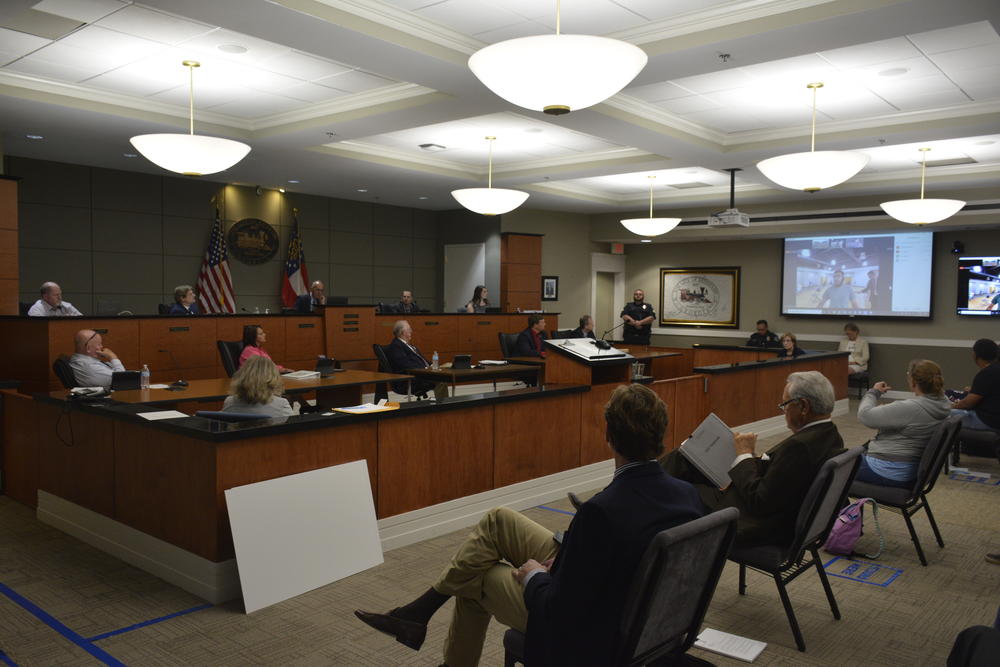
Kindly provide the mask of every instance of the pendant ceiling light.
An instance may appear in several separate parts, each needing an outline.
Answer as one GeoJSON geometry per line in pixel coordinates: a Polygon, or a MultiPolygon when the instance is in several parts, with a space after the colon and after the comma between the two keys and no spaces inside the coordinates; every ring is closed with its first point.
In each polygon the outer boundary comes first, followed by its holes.
{"type": "Polygon", "coordinates": [[[653,218],[653,179],[656,179],[655,175],[651,175],[649,185],[649,218],[642,218],[624,219],[620,221],[623,226],[631,232],[640,236],[649,237],[661,235],[672,230],[681,222],[681,218],[653,218]]]}
{"type": "Polygon", "coordinates": [[[521,191],[506,189],[492,188],[492,146],[496,136],[486,136],[489,143],[488,188],[471,188],[452,191],[452,196],[464,207],[474,212],[486,215],[498,215],[509,212],[524,203],[529,194],[521,191]]]}
{"type": "Polygon", "coordinates": [[[182,64],[189,69],[189,134],[155,134],[139,135],[131,138],[130,142],[142,155],[155,164],[167,170],[186,175],[197,176],[215,173],[225,170],[242,160],[250,150],[250,146],[233,140],[194,134],[193,107],[193,69],[201,66],[198,61],[185,60],[182,64]]]}
{"type": "Polygon", "coordinates": [[[930,148],[921,148],[922,155],[921,170],[921,182],[920,199],[897,200],[881,203],[881,207],[888,215],[902,222],[912,224],[929,224],[938,222],[952,216],[964,207],[966,202],[958,200],[946,199],[924,199],[924,192],[926,161],[926,155],[930,148]]]}
{"type": "Polygon", "coordinates": [[[853,151],[815,151],[816,97],[817,89],[823,87],[823,83],[811,83],[806,86],[813,90],[813,100],[811,142],[810,152],[790,154],[769,158],[758,163],[757,167],[767,178],[780,185],[792,189],[813,192],[840,184],[850,179],[866,166],[870,158],[864,153],[853,151]]]}
{"type": "Polygon", "coordinates": [[[597,104],[617,93],[636,77],[649,60],[646,53],[634,44],[598,36],[561,34],[560,3],[556,1],[556,34],[525,37],[500,42],[481,49],[470,57],[468,65],[481,82],[499,96],[518,106],[556,116],[597,104]]]}

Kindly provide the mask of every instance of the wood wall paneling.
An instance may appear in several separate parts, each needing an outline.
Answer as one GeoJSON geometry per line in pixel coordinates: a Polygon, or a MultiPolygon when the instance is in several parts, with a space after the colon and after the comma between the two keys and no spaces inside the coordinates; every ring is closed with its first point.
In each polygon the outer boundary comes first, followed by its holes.
{"type": "MultiPolygon", "coordinates": [[[[215,344],[217,332],[215,318],[202,318],[198,317],[176,318],[172,317],[159,319],[142,319],[137,321],[139,325],[139,358],[134,366],[125,365],[129,368],[140,368],[142,364],[148,365],[154,375],[160,378],[164,377],[160,373],[167,372],[168,376],[182,369],[205,368],[218,366],[218,352],[215,344]]],[[[271,344],[269,339],[267,348],[271,349],[271,344]]]]}
{"type": "Polygon", "coordinates": [[[115,501],[114,488],[115,471],[113,422],[109,419],[70,409],[63,413],[60,406],[37,403],[39,466],[38,488],[107,516],[114,516],[115,501]]]}
{"type": "Polygon", "coordinates": [[[606,440],[606,423],[604,417],[604,408],[612,391],[619,385],[613,384],[592,386],[590,391],[581,395],[580,465],[585,465],[613,458],[613,453],[609,450],[606,440]]]}
{"type": "Polygon", "coordinates": [[[504,274],[502,288],[508,291],[515,292],[529,292],[541,290],[541,267],[537,264],[527,264],[507,263],[507,270],[504,274]]]}
{"type": "MultiPolygon", "coordinates": [[[[378,517],[382,518],[488,490],[494,486],[494,405],[433,414],[379,421],[378,430],[378,517]]],[[[516,406],[532,405],[536,401],[519,401],[516,406]]]]}
{"type": "Polygon", "coordinates": [[[534,264],[541,265],[542,257],[542,236],[511,233],[506,233],[501,235],[501,261],[505,262],[527,264],[534,264]]]}
{"type": "Polygon", "coordinates": [[[756,373],[751,371],[716,374],[709,376],[710,409],[727,424],[732,426],[749,423],[756,420],[756,409],[755,402],[752,398],[756,391],[756,373]]]}
{"type": "Polygon", "coordinates": [[[2,450],[2,468],[4,479],[4,493],[11,498],[30,507],[36,507],[39,471],[39,450],[37,402],[26,395],[10,390],[5,390],[0,393],[2,404],[3,433],[2,450]]]}
{"type": "Polygon", "coordinates": [[[439,356],[447,353],[452,356],[456,351],[461,351],[459,344],[459,334],[456,319],[461,319],[462,316],[455,316],[445,317],[434,315],[418,315],[409,319],[413,332],[411,343],[419,349],[425,357],[430,358],[435,350],[439,352],[439,356]]]}
{"type": "Polygon", "coordinates": [[[373,308],[369,306],[329,306],[324,309],[327,355],[340,359],[371,359],[374,355],[372,348],[375,333],[373,308]]]}
{"type": "MultiPolygon", "coordinates": [[[[668,451],[677,448],[683,440],[687,438],[710,412],[708,395],[705,391],[705,375],[694,375],[666,381],[674,386],[673,402],[668,404],[668,414],[671,424],[671,437],[667,442],[668,451]]],[[[654,387],[660,383],[654,383],[654,387]]]]}
{"type": "Polygon", "coordinates": [[[18,193],[17,180],[0,178],[0,282],[0,315],[18,315],[19,294],[20,290],[19,285],[18,212],[17,207],[18,193]]]}
{"type": "Polygon", "coordinates": [[[776,407],[781,401],[782,393],[789,374],[794,371],[794,367],[782,365],[774,365],[760,368],[756,370],[756,389],[753,399],[755,407],[754,415],[757,420],[779,416],[783,413],[776,407]]]}
{"type": "Polygon", "coordinates": [[[571,469],[580,466],[581,416],[581,397],[587,394],[573,394],[566,396],[556,396],[494,405],[494,428],[496,440],[494,451],[493,486],[499,487],[571,469]]]}
{"type": "MultiPolygon", "coordinates": [[[[54,355],[50,357],[48,337],[46,331],[47,323],[34,318],[5,321],[0,328],[0,347],[7,352],[0,358],[3,377],[16,379],[21,382],[19,390],[26,393],[53,390],[61,386],[51,369],[51,364],[55,359],[54,355]],[[54,386],[50,386],[50,379],[54,386]]],[[[71,355],[73,346],[71,338],[68,344],[71,355]]]]}
{"type": "Polygon", "coordinates": [[[561,384],[581,384],[588,385],[592,384],[592,369],[584,364],[572,359],[557,351],[548,351],[545,362],[545,382],[561,384]]]}

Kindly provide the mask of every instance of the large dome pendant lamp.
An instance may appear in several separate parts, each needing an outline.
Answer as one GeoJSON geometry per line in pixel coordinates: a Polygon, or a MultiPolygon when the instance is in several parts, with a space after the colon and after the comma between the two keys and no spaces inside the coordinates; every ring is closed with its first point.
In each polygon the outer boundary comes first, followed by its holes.
{"type": "Polygon", "coordinates": [[[492,146],[496,136],[486,136],[486,140],[490,142],[489,149],[488,188],[473,188],[454,190],[451,194],[463,207],[474,212],[490,216],[506,213],[520,206],[529,197],[528,193],[509,189],[492,188],[492,146]]]}
{"type": "Polygon", "coordinates": [[[889,215],[895,219],[905,223],[918,225],[936,223],[952,216],[964,207],[966,202],[960,200],[944,199],[924,199],[926,160],[926,155],[930,148],[921,148],[918,150],[922,153],[921,170],[921,186],[919,199],[899,200],[891,201],[880,204],[881,208],[889,215]]]}
{"type": "Polygon", "coordinates": [[[480,49],[470,57],[467,65],[486,87],[502,98],[521,107],[554,115],[560,115],[595,105],[616,94],[632,81],[645,66],[648,60],[646,53],[634,44],[598,36],[561,34],[560,1],[556,1],[556,34],[525,37],[503,41],[480,49]]]}
{"type": "Polygon", "coordinates": [[[623,226],[631,232],[640,236],[649,237],[662,235],[672,230],[681,222],[682,218],[653,218],[653,180],[657,177],[654,175],[649,175],[649,218],[642,218],[624,219],[620,221],[623,226]]]}
{"type": "Polygon", "coordinates": [[[130,142],[142,155],[155,164],[167,170],[185,175],[198,176],[215,173],[226,170],[244,158],[251,149],[247,144],[227,139],[194,134],[193,105],[193,70],[201,65],[198,61],[186,60],[181,64],[189,68],[189,134],[156,134],[138,135],[131,138],[130,142]]]}
{"type": "Polygon", "coordinates": [[[818,89],[823,87],[823,83],[811,83],[806,86],[813,91],[811,142],[810,152],[783,155],[763,160],[757,164],[758,169],[770,180],[784,187],[807,192],[814,192],[840,184],[850,179],[865,167],[871,158],[867,154],[855,151],[815,151],[816,95],[818,89]]]}

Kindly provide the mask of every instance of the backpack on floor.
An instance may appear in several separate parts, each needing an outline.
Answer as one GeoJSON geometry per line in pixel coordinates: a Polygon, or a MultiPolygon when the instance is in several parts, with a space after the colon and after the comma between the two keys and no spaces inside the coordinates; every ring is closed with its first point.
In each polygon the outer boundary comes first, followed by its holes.
{"type": "Polygon", "coordinates": [[[885,540],[878,522],[878,504],[872,498],[861,498],[842,509],[836,518],[823,549],[832,554],[846,556],[854,555],[854,547],[863,533],[863,513],[864,505],[868,503],[872,505],[872,512],[879,540],[879,550],[874,554],[864,554],[868,558],[879,558],[884,548],[885,540]]]}

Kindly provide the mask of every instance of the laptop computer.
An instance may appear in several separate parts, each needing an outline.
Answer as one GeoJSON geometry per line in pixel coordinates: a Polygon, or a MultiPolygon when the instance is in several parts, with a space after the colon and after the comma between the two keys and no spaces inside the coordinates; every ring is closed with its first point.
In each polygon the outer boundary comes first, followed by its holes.
{"type": "Polygon", "coordinates": [[[123,371],[112,373],[111,389],[116,391],[123,390],[137,390],[141,388],[141,375],[140,371],[123,371]]]}

